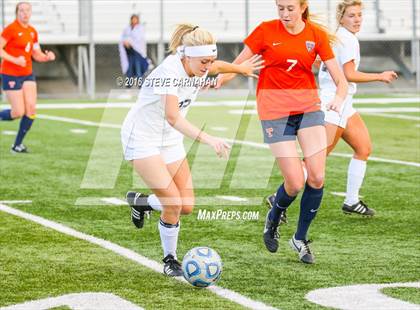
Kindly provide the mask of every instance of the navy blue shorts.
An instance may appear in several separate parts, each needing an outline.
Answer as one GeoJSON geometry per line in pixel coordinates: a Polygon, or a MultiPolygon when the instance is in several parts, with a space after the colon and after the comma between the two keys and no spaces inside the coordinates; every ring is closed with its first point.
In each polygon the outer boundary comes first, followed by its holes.
{"type": "Polygon", "coordinates": [[[292,115],[274,120],[261,120],[264,138],[264,142],[268,144],[285,141],[293,141],[296,139],[298,130],[305,128],[324,125],[324,112],[319,111],[300,114],[292,115]]]}
{"type": "Polygon", "coordinates": [[[2,89],[5,91],[14,90],[18,90],[22,89],[23,83],[26,81],[35,81],[35,77],[33,74],[24,76],[14,76],[3,74],[1,75],[2,79],[2,89]]]}

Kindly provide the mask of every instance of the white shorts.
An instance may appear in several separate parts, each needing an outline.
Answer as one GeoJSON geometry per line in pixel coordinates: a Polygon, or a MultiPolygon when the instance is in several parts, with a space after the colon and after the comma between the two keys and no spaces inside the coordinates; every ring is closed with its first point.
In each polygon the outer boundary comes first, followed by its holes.
{"type": "Polygon", "coordinates": [[[346,128],[347,122],[350,117],[357,112],[353,107],[353,95],[348,95],[343,103],[340,114],[334,111],[327,111],[326,107],[328,103],[330,103],[334,98],[336,94],[332,92],[321,92],[321,108],[325,114],[325,121],[331,124],[344,128],[346,128]]]}
{"type": "Polygon", "coordinates": [[[185,158],[186,154],[185,149],[183,143],[179,144],[172,145],[166,146],[144,146],[140,145],[134,146],[130,145],[130,146],[126,145],[125,146],[123,142],[124,159],[129,161],[136,159],[142,159],[153,156],[160,155],[162,158],[165,164],[169,164],[185,158]]]}

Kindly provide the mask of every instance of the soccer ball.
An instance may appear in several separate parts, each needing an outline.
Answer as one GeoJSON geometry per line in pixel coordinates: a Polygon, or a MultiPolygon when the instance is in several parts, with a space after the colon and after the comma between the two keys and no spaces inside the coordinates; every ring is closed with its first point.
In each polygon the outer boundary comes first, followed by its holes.
{"type": "Polygon", "coordinates": [[[202,287],[207,287],[217,282],[220,277],[222,270],[222,263],[220,257],[216,251],[208,247],[195,247],[188,252],[183,258],[182,267],[184,277],[188,282],[194,286],[204,288],[202,287]]]}

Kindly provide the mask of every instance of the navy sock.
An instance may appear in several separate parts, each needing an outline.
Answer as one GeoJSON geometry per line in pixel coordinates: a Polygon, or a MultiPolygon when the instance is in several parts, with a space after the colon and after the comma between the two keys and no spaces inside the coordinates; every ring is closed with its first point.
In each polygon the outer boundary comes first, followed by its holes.
{"type": "Polygon", "coordinates": [[[34,120],[34,118],[31,118],[25,115],[24,115],[21,120],[19,130],[17,136],[16,135],[15,145],[20,145],[22,142],[26,134],[30,129],[34,120]]]}
{"type": "Polygon", "coordinates": [[[0,112],[0,121],[10,121],[14,119],[11,116],[11,111],[10,109],[6,109],[1,111],[0,112]]]}
{"type": "Polygon", "coordinates": [[[281,213],[287,209],[294,200],[295,200],[296,196],[294,197],[289,196],[285,190],[284,185],[283,183],[278,189],[277,193],[276,194],[275,203],[269,214],[269,219],[273,222],[278,224],[280,220],[281,213]]]}
{"type": "Polygon", "coordinates": [[[323,195],[323,187],[319,189],[312,188],[311,186],[306,183],[305,188],[301,200],[300,213],[299,217],[297,230],[295,236],[296,240],[306,240],[308,230],[311,223],[315,217],[320,206],[323,195]]]}

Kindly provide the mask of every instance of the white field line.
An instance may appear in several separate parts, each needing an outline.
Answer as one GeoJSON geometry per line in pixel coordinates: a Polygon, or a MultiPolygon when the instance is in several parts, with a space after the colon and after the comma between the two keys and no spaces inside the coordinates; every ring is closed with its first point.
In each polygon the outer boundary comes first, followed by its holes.
{"type": "MultiPolygon", "coordinates": [[[[76,102],[72,103],[51,103],[37,104],[37,109],[81,109],[110,108],[130,108],[135,104],[135,100],[131,102],[109,102],[87,103],[80,103],[76,102]]],[[[354,99],[353,104],[393,104],[416,103],[420,103],[420,97],[412,97],[410,98],[376,98],[354,99]]],[[[197,101],[195,105],[197,107],[222,106],[244,106],[245,101],[249,105],[254,105],[257,103],[253,100],[249,100],[247,101],[245,97],[244,100],[228,101],[197,101]]],[[[4,105],[0,105],[0,109],[9,108],[9,105],[2,104],[4,105]]]]}
{"type": "Polygon", "coordinates": [[[74,129],[70,129],[70,132],[76,134],[86,134],[88,131],[85,129],[80,129],[76,128],[74,129]]]}
{"type": "MultiPolygon", "coordinates": [[[[40,115],[37,117],[44,119],[50,120],[63,121],[69,123],[79,124],[89,126],[99,127],[120,129],[121,125],[102,123],[93,122],[89,121],[85,121],[77,119],[59,117],[46,115],[40,115]]],[[[399,160],[385,159],[377,157],[370,157],[368,161],[374,161],[388,163],[404,165],[418,167],[420,167],[420,163],[414,162],[401,161],[399,160]]],[[[228,142],[241,144],[257,148],[269,149],[268,145],[261,143],[254,142],[248,141],[242,141],[238,140],[226,139],[228,142]]],[[[352,154],[339,153],[333,152],[331,156],[341,157],[345,157],[349,158],[353,156],[352,154]]]]}
{"type": "Polygon", "coordinates": [[[382,117],[387,118],[400,119],[407,120],[420,121],[420,117],[414,116],[403,115],[399,114],[377,113],[365,113],[363,114],[369,115],[382,117]]]}
{"type": "MultiPolygon", "coordinates": [[[[393,113],[397,112],[404,113],[416,113],[420,112],[420,108],[416,107],[401,107],[399,108],[395,107],[391,107],[389,108],[358,108],[357,111],[363,114],[368,113],[393,113]]],[[[257,110],[254,109],[252,110],[234,109],[228,111],[229,114],[238,115],[257,115],[257,110]]]]}
{"type": "MultiPolygon", "coordinates": [[[[385,159],[377,157],[369,157],[369,161],[373,161],[380,162],[395,164],[405,165],[409,166],[420,167],[420,163],[414,162],[401,161],[399,160],[385,159]]],[[[242,141],[229,139],[225,139],[231,143],[235,143],[249,146],[262,149],[269,149],[268,145],[261,143],[252,142],[248,141],[242,141]]],[[[329,155],[337,157],[351,158],[354,155],[350,154],[333,152],[329,155]]]]}
{"type": "Polygon", "coordinates": [[[236,196],[225,196],[221,195],[223,196],[217,196],[215,197],[223,200],[226,200],[236,202],[246,202],[249,200],[246,198],[244,198],[236,196]]]}
{"type": "Polygon", "coordinates": [[[121,199],[113,197],[109,197],[111,198],[102,198],[100,199],[103,203],[104,202],[108,204],[117,205],[127,205],[129,204],[125,201],[121,199]]]}
{"type": "MultiPolygon", "coordinates": [[[[92,236],[75,230],[66,226],[47,219],[12,208],[4,204],[0,204],[0,210],[9,214],[17,216],[70,236],[92,243],[133,261],[158,273],[163,273],[163,269],[161,264],[137,253],[129,249],[120,246],[109,241],[92,236]]],[[[261,302],[253,300],[240,294],[230,290],[215,286],[207,288],[212,292],[221,297],[229,300],[245,307],[253,309],[276,309],[261,302]]],[[[177,277],[176,280],[186,283],[185,279],[181,277],[177,277]]]]}
{"type": "Polygon", "coordinates": [[[33,202],[30,200],[2,200],[4,201],[0,201],[0,204],[29,204],[33,202]]]}
{"type": "MultiPolygon", "coordinates": [[[[346,193],[344,192],[331,192],[330,194],[335,196],[342,197],[346,197],[346,193]]],[[[363,196],[361,195],[359,195],[359,198],[363,198],[363,196]]]]}
{"type": "MultiPolygon", "coordinates": [[[[209,207],[213,206],[215,207],[219,206],[222,201],[224,206],[242,206],[257,205],[261,203],[261,197],[250,197],[244,198],[232,196],[225,196],[205,197],[195,196],[195,206],[199,207],[204,206],[209,207]]],[[[116,197],[78,197],[73,205],[80,206],[127,206],[127,203],[123,199],[116,197]]]]}

